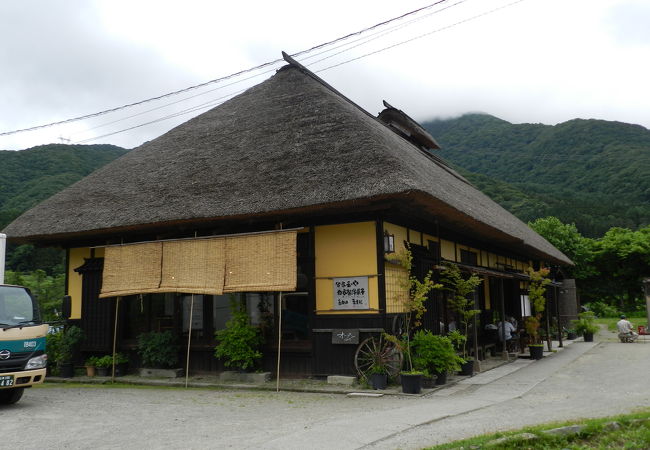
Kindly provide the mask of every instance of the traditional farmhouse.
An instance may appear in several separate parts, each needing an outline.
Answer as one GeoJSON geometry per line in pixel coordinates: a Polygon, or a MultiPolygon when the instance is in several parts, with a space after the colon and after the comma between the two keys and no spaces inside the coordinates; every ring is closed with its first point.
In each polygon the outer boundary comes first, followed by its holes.
{"type": "MultiPolygon", "coordinates": [[[[484,279],[475,296],[481,314],[477,331],[480,344],[482,327],[505,316],[526,316],[526,267],[569,265],[572,261],[536,233],[473,186],[440,158],[436,141],[410,117],[388,104],[377,117],[367,112],[289,57],[288,63],[271,78],[215,108],[146,143],[26,212],[3,230],[13,242],[62,247],[67,251],[66,293],[71,297],[71,316],[87,333],[83,349],[87,354],[111,352],[114,336],[119,350],[133,352],[139,333],[171,329],[183,343],[190,336],[190,371],[196,373],[222,371],[222,363],[214,357],[215,331],[222,329],[230,316],[229,299],[233,297],[244,303],[252,322],[264,329],[263,368],[274,369],[280,343],[283,374],[310,375],[353,374],[356,343],[383,330],[391,332],[404,307],[399,300],[401,269],[394,256],[410,244],[417,276],[450,262],[484,279]]],[[[431,294],[422,325],[436,333],[446,332],[455,318],[441,293],[431,294]]]]}

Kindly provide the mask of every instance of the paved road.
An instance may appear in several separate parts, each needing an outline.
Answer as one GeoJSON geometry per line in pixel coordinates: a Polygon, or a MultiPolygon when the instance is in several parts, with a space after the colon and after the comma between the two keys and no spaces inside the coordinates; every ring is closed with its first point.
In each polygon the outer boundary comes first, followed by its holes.
{"type": "Polygon", "coordinates": [[[610,342],[595,345],[576,342],[562,351],[534,364],[523,360],[482,374],[426,397],[351,398],[336,394],[321,394],[143,388],[69,387],[54,385],[29,390],[17,405],[0,409],[0,445],[4,448],[28,449],[45,448],[113,448],[118,449],[167,448],[199,449],[208,448],[327,449],[394,448],[416,448],[492,431],[516,428],[529,424],[580,417],[595,417],[632,411],[636,408],[650,405],[650,390],[647,376],[650,372],[650,344],[622,344],[610,342]]]}

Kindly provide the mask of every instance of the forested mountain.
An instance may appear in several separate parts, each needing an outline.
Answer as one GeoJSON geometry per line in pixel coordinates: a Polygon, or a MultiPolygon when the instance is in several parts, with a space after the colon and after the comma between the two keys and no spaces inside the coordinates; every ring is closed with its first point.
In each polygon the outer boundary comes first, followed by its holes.
{"type": "Polygon", "coordinates": [[[513,124],[489,115],[481,114],[469,114],[454,119],[429,121],[422,124],[442,146],[441,156],[456,167],[484,192],[525,221],[552,215],[567,223],[574,223],[585,236],[601,236],[611,227],[618,226],[636,229],[650,223],[650,131],[641,126],[609,121],[576,119],[553,126],[537,124],[513,124]]]}
{"type": "Polygon", "coordinates": [[[0,230],[21,213],[50,196],[84,177],[93,171],[129,151],[113,145],[76,145],[50,144],[19,151],[0,151],[0,230]]]}

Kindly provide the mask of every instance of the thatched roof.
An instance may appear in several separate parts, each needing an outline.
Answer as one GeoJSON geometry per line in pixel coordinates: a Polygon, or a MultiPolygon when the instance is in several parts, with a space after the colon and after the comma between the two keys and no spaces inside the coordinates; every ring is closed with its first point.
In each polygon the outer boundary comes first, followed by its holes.
{"type": "Polygon", "coordinates": [[[273,77],[215,108],[142,145],[26,212],[3,230],[10,239],[46,243],[78,236],[135,229],[142,227],[251,216],[280,211],[298,211],[308,208],[335,208],[339,205],[388,198],[407,198],[451,227],[469,230],[479,239],[494,239],[518,252],[565,264],[571,261],[527,226],[476,189],[437,158],[417,147],[297,64],[290,64],[280,69],[273,77]]]}

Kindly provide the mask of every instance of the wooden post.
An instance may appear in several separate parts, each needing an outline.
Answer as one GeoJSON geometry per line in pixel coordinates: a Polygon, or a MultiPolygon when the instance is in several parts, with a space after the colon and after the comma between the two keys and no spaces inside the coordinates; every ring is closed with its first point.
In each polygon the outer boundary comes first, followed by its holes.
{"type": "Polygon", "coordinates": [[[547,345],[549,353],[552,349],[552,344],[550,330],[550,316],[549,318],[550,312],[548,306],[548,297],[546,293],[545,293],[544,297],[545,301],[545,325],[547,340],[547,345]]]}
{"type": "MultiPolygon", "coordinates": [[[[477,330],[478,324],[477,315],[474,315],[473,320],[473,337],[474,359],[474,368],[476,372],[480,371],[479,355],[478,350],[478,334],[477,330]]],[[[478,301],[476,287],[473,292],[473,297],[474,309],[478,310],[478,301]]]]}
{"type": "Polygon", "coordinates": [[[563,329],[561,321],[559,302],[559,299],[557,293],[557,286],[553,286],[553,296],[555,305],[558,327],[559,347],[562,348],[563,346],[563,329]]]}
{"type": "Polygon", "coordinates": [[[499,278],[499,298],[500,302],[501,324],[501,339],[503,348],[502,351],[502,355],[503,359],[508,360],[509,358],[507,347],[507,343],[505,337],[505,323],[506,319],[505,310],[504,287],[503,278],[499,278]]]}

